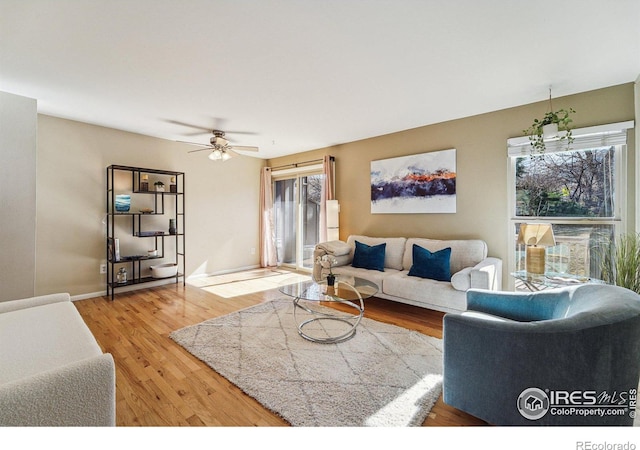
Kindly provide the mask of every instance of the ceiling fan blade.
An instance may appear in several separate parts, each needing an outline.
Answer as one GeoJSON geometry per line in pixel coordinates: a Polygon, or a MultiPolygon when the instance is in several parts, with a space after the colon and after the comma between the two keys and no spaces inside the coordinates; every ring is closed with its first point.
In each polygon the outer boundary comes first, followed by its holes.
{"type": "Polygon", "coordinates": [[[177,141],[174,142],[186,144],[193,145],[210,148],[214,148],[209,144],[205,144],[199,143],[194,142],[177,140],[177,141]]]}
{"type": "Polygon", "coordinates": [[[198,152],[207,150],[209,151],[213,149],[213,147],[208,147],[199,149],[195,150],[192,150],[187,153],[191,153],[198,152]]]}
{"type": "Polygon", "coordinates": [[[226,131],[225,129],[225,134],[231,134],[250,135],[256,135],[259,133],[247,131],[226,131]]]}
{"type": "Polygon", "coordinates": [[[254,146],[239,146],[234,145],[227,147],[233,150],[240,151],[245,151],[258,152],[259,150],[259,148],[254,146]]]}
{"type": "Polygon", "coordinates": [[[205,127],[198,125],[191,124],[179,121],[173,120],[166,120],[166,122],[172,124],[202,130],[211,134],[212,128],[208,127],[205,127]]]}

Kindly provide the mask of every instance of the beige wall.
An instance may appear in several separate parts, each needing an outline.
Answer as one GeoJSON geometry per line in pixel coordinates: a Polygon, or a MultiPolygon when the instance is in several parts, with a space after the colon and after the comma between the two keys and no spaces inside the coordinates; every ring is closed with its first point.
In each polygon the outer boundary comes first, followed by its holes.
{"type": "MultiPolygon", "coordinates": [[[[39,115],[37,121],[36,235],[35,294],[64,291],[80,297],[104,291],[104,275],[99,274],[99,265],[104,262],[105,171],[108,165],[117,164],[182,171],[186,172],[187,254],[187,275],[221,272],[258,265],[258,231],[259,170],[265,161],[251,158],[236,158],[223,164],[210,163],[205,153],[189,154],[190,146],[144,136],[43,115],[39,115]]],[[[491,255],[507,259],[506,139],[521,135],[532,119],[546,112],[547,102],[533,104],[443,123],[281,158],[268,162],[273,166],[316,159],[325,154],[335,155],[337,163],[336,184],[341,207],[341,238],[352,234],[426,236],[437,238],[481,238],[488,242],[491,255]],[[457,148],[457,214],[375,215],[370,214],[369,180],[370,161],[449,148],[457,148]]],[[[576,108],[575,127],[581,127],[634,119],[634,82],[554,100],[554,107],[576,108]]],[[[628,186],[629,222],[633,228],[635,216],[635,151],[630,145],[628,165],[628,186]]]]}
{"type": "Polygon", "coordinates": [[[37,104],[36,100],[7,93],[0,92],[0,210],[2,214],[0,218],[0,301],[22,298],[33,296],[35,287],[35,256],[36,172],[36,138],[37,104]]]}
{"type": "Polygon", "coordinates": [[[258,265],[258,228],[259,172],[265,161],[249,157],[235,158],[223,163],[215,163],[207,159],[207,152],[187,153],[195,147],[169,141],[43,115],[38,115],[37,178],[36,294],[64,291],[77,296],[105,291],[105,276],[99,274],[99,265],[105,262],[105,241],[106,167],[113,164],[186,172],[186,249],[187,275],[219,272],[258,265]]]}
{"type": "MultiPolygon", "coordinates": [[[[488,243],[490,255],[499,257],[507,262],[507,171],[508,165],[506,143],[508,138],[521,136],[534,118],[542,116],[547,110],[547,101],[423,127],[269,161],[269,165],[274,166],[315,159],[324,154],[336,156],[336,196],[341,205],[340,222],[340,235],[343,240],[350,234],[360,234],[382,236],[422,236],[436,238],[480,238],[488,243]],[[457,148],[457,212],[452,214],[370,214],[370,161],[375,160],[446,149],[457,148]]],[[[574,127],[583,127],[634,119],[634,83],[622,85],[552,100],[555,109],[572,107],[576,110],[574,127]]],[[[630,206],[635,205],[634,152],[631,135],[628,166],[629,175],[628,192],[630,206]]],[[[635,208],[629,211],[630,219],[634,218],[635,208]]]]}

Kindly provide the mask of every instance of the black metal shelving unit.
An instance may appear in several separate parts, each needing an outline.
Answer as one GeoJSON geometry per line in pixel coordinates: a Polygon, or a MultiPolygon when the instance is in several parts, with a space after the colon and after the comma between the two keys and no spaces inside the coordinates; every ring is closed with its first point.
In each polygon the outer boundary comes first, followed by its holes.
{"type": "Polygon", "coordinates": [[[149,276],[142,276],[144,262],[171,259],[178,266],[176,275],[166,279],[175,278],[175,283],[186,284],[185,241],[185,173],[181,172],[116,165],[112,165],[107,168],[106,206],[107,204],[106,255],[107,264],[106,285],[107,296],[114,300],[115,291],[120,288],[163,280],[149,276]],[[118,259],[114,252],[114,243],[116,239],[116,221],[131,220],[131,231],[128,235],[134,238],[152,240],[157,256],[126,254],[127,250],[126,246],[121,247],[118,259]],[[134,195],[148,195],[153,197],[153,208],[149,211],[135,211],[120,212],[116,210],[116,175],[120,173],[130,173],[130,181],[127,188],[118,187],[117,191],[130,193],[134,195]],[[165,209],[170,209],[171,218],[175,220],[176,228],[174,233],[145,230],[144,224],[146,216],[165,216],[165,209]],[[175,190],[158,191],[152,186],[145,187],[143,179],[144,175],[153,177],[158,181],[162,181],[171,187],[170,179],[175,176],[175,190]],[[119,283],[116,278],[116,268],[124,265],[131,269],[126,283],[119,283]],[[175,240],[173,246],[164,245],[169,238],[175,240]],[[166,252],[166,247],[171,247],[170,251],[166,252]],[[168,202],[173,202],[170,206],[168,202]]]}

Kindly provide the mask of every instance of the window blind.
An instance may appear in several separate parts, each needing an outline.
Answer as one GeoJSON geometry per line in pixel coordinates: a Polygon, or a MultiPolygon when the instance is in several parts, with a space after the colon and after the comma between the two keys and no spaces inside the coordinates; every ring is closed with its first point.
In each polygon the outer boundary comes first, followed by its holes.
{"type": "MultiPolygon", "coordinates": [[[[545,141],[546,148],[545,153],[554,153],[566,151],[583,150],[593,148],[625,144],[627,143],[627,130],[634,128],[634,121],[629,121],[589,127],[573,129],[572,134],[574,141],[568,150],[566,139],[560,140],[557,138],[545,141]]],[[[535,154],[537,151],[532,148],[528,136],[507,139],[508,157],[517,157],[535,154]]]]}

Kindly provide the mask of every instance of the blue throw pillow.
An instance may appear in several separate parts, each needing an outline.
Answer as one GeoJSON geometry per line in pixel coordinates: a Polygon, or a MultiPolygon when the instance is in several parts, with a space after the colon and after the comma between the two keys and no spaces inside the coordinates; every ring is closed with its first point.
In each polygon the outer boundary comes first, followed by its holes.
{"type": "Polygon", "coordinates": [[[432,253],[432,252],[415,244],[413,246],[413,263],[408,275],[440,281],[451,281],[450,262],[451,248],[446,248],[432,253]]]}
{"type": "Polygon", "coordinates": [[[386,247],[386,243],[378,244],[380,245],[371,246],[364,244],[356,240],[354,255],[352,263],[353,267],[373,270],[384,271],[384,264],[386,247]]]}

